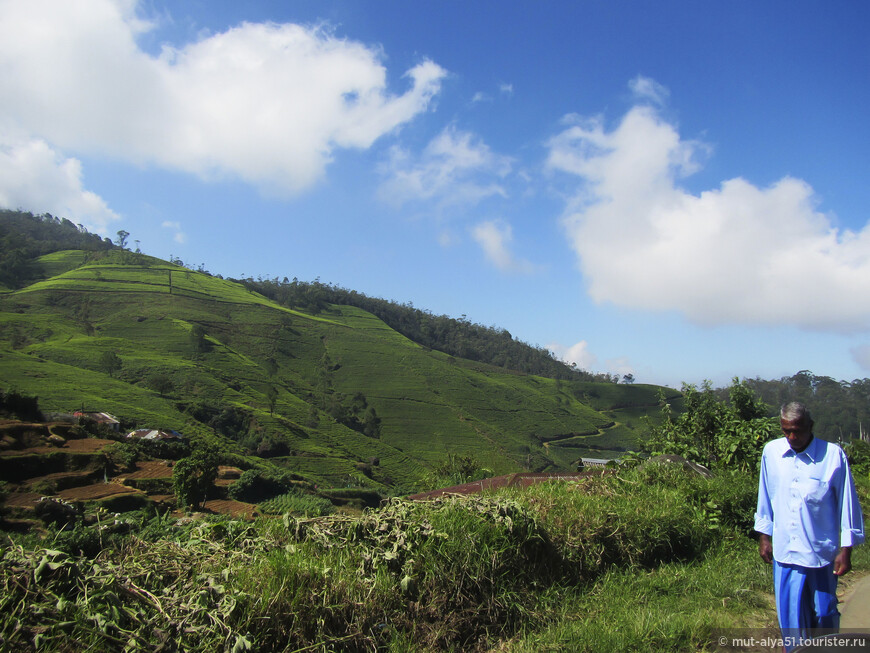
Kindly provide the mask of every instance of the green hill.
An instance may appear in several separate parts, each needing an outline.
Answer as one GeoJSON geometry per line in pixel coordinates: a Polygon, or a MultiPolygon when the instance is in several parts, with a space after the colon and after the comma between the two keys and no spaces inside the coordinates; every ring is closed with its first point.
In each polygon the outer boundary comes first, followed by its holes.
{"type": "Polygon", "coordinates": [[[111,412],[129,426],[176,429],[196,441],[211,441],[240,455],[257,455],[324,486],[362,485],[389,492],[411,487],[430,469],[449,454],[470,455],[497,474],[516,470],[566,470],[580,457],[633,448],[641,434],[639,414],[656,413],[658,387],[545,378],[448,355],[410,340],[367,311],[355,306],[328,304],[314,314],[280,305],[242,285],[119,248],[47,252],[19,265],[16,287],[0,294],[0,386],[38,397],[43,411],[68,412],[81,408],[111,412]]]}

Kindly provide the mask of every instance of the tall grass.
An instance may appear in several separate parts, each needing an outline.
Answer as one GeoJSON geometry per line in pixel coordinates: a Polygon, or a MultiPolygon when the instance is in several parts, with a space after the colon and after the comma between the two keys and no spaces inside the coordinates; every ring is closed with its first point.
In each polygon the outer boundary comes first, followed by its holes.
{"type": "MultiPolygon", "coordinates": [[[[556,651],[695,650],[707,646],[713,629],[773,623],[767,596],[771,571],[760,562],[745,526],[754,505],[754,480],[740,475],[706,479],[690,476],[678,467],[650,466],[585,480],[475,496],[449,496],[426,502],[394,501],[362,514],[261,520],[252,525],[229,521],[163,525],[163,536],[154,541],[131,536],[120,546],[102,551],[94,560],[20,546],[6,547],[0,559],[0,643],[16,650],[34,649],[34,637],[55,650],[69,650],[84,641],[97,650],[122,650],[129,645],[155,647],[174,641],[183,650],[332,651],[556,651]]],[[[857,567],[867,558],[855,555],[857,567]]]]}

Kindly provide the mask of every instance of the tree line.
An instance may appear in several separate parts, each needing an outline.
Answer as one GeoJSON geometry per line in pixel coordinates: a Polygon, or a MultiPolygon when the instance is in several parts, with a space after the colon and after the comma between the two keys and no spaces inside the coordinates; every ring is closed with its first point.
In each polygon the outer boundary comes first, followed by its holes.
{"type": "MultiPolygon", "coordinates": [[[[788,377],[783,377],[777,380],[747,379],[743,381],[762,401],[770,406],[770,416],[778,416],[781,405],[790,401],[799,401],[807,405],[814,419],[816,434],[830,441],[846,443],[860,438],[862,433],[870,433],[870,379],[866,378],[849,381],[842,380],[838,381],[828,376],[816,375],[806,369],[788,377]]],[[[717,390],[718,396],[724,396],[725,390],[717,390]]]]}
{"type": "Polygon", "coordinates": [[[733,379],[731,387],[714,389],[708,381],[699,388],[693,385],[683,385],[682,410],[677,414],[662,396],[660,419],[645,418],[649,433],[643,448],[649,454],[676,454],[712,469],[747,471],[757,475],[762,449],[767,442],[781,436],[779,413],[782,404],[792,401],[801,401],[809,408],[814,420],[814,434],[825,440],[842,444],[855,473],[867,473],[870,469],[870,442],[859,437],[863,419],[870,407],[867,393],[870,388],[870,378],[851,382],[834,382],[828,377],[818,377],[805,370],[792,376],[773,381],[733,379]]]}
{"type": "Polygon", "coordinates": [[[453,318],[417,308],[411,303],[402,303],[368,296],[359,292],[316,280],[312,282],[284,279],[280,281],[276,279],[240,279],[236,281],[284,306],[316,313],[328,310],[330,304],[351,305],[373,314],[393,329],[418,344],[461,358],[489,364],[509,370],[563,380],[618,382],[618,376],[585,371],[561,361],[545,348],[529,344],[515,338],[505,329],[472,322],[464,316],[453,318]]]}
{"type": "Polygon", "coordinates": [[[84,226],[74,224],[68,219],[55,217],[48,213],[37,215],[27,212],[7,210],[0,210],[0,283],[10,288],[18,288],[40,273],[34,259],[47,254],[65,249],[75,249],[89,251],[104,251],[115,247],[110,240],[88,232],[84,226]]]}

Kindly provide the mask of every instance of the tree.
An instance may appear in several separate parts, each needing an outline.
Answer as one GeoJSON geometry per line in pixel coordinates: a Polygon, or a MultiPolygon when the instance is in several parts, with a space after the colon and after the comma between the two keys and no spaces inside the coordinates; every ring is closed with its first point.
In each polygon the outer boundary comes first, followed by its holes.
{"type": "Polygon", "coordinates": [[[424,485],[432,489],[462,484],[486,478],[493,475],[492,470],[483,467],[474,456],[448,453],[447,460],[436,466],[424,479],[424,485]]]}
{"type": "Polygon", "coordinates": [[[651,454],[676,454],[711,468],[757,471],[762,447],[778,432],[778,420],[766,416],[768,408],[745,383],[735,378],[730,389],[728,402],[717,400],[709,381],[705,382],[700,390],[693,385],[684,385],[682,389],[686,410],[675,418],[669,406],[662,398],[662,419],[659,425],[653,425],[646,419],[650,435],[644,447],[651,454]]]}
{"type": "Polygon", "coordinates": [[[271,384],[266,388],[266,396],[269,404],[270,410],[270,415],[274,414],[274,408],[275,408],[279,393],[277,388],[271,384]]]}
{"type": "Polygon", "coordinates": [[[122,367],[122,360],[115,352],[107,351],[100,356],[100,369],[106,373],[111,377],[114,377],[116,373],[120,371],[122,367]]]}
{"type": "Polygon", "coordinates": [[[190,341],[193,354],[195,358],[199,354],[209,351],[210,345],[206,338],[205,328],[198,324],[192,326],[190,333],[190,341]]]}
{"type": "Polygon", "coordinates": [[[212,487],[217,476],[218,466],[218,459],[216,453],[207,449],[197,451],[189,457],[181,459],[175,464],[173,472],[173,484],[179,507],[189,507],[196,509],[200,507],[207,497],[209,491],[212,487]]]}
{"type": "Polygon", "coordinates": [[[153,390],[157,392],[162,398],[175,390],[175,382],[165,373],[157,373],[150,376],[147,381],[147,385],[153,390]]]}
{"type": "Polygon", "coordinates": [[[366,436],[374,438],[380,438],[380,429],[381,421],[373,407],[369,407],[366,411],[363,424],[363,432],[366,436]]]}
{"type": "Polygon", "coordinates": [[[115,243],[122,249],[126,249],[127,240],[130,234],[125,230],[119,230],[117,233],[117,237],[115,243]]]}
{"type": "Polygon", "coordinates": [[[853,474],[859,474],[870,473],[870,443],[863,440],[854,440],[844,447],[849,460],[853,474]]]}

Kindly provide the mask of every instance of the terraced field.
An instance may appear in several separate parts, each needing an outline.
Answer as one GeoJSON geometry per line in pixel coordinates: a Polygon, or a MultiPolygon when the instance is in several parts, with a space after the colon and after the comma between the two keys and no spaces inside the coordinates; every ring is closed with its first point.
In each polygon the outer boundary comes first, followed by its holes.
{"type": "Polygon", "coordinates": [[[641,441],[643,429],[639,416],[657,411],[659,387],[557,381],[458,358],[426,348],[401,335],[372,314],[352,306],[330,305],[316,315],[278,304],[237,283],[180,267],[148,256],[118,250],[106,252],[59,251],[43,256],[34,263],[43,275],[18,290],[0,293],[0,366],[3,386],[38,398],[43,411],[65,413],[83,407],[112,413],[133,427],[175,429],[197,446],[207,444],[238,456],[268,455],[268,462],[320,486],[361,486],[388,493],[394,488],[411,487],[451,455],[471,456],[494,473],[570,470],[579,457],[596,451],[616,455],[641,441]],[[380,462],[364,475],[359,467],[374,457],[380,462]],[[376,421],[376,431],[365,432],[364,418],[376,421]]]}
{"type": "MultiPolygon", "coordinates": [[[[55,430],[65,430],[68,425],[30,424],[24,430],[17,424],[8,422],[0,425],[0,433],[9,448],[0,451],[0,460],[4,465],[13,466],[26,463],[26,471],[7,484],[8,494],[1,505],[8,513],[20,516],[32,515],[39,501],[46,497],[53,497],[70,503],[100,505],[114,509],[139,508],[150,502],[163,505],[175,506],[175,497],[172,491],[172,462],[160,460],[137,461],[134,470],[123,472],[112,472],[104,453],[106,447],[115,444],[114,440],[87,437],[67,439],[62,445],[45,443],[55,430]],[[46,466],[39,462],[74,453],[87,455],[85,468],[44,473],[46,466]]],[[[203,508],[205,512],[251,517],[256,507],[251,504],[217,498],[205,502],[203,508]]],[[[241,469],[221,465],[215,486],[216,494],[225,496],[227,488],[240,477],[241,469]]]]}

